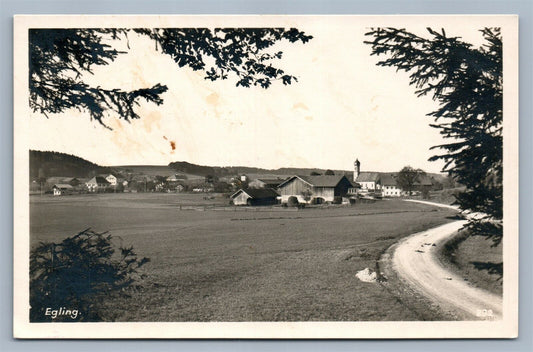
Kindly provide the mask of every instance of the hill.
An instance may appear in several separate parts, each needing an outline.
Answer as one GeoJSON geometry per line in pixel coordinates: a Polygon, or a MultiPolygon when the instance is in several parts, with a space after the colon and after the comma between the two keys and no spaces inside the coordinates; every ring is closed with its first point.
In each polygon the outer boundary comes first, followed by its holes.
{"type": "MultiPolygon", "coordinates": [[[[220,177],[223,176],[230,176],[243,174],[252,175],[266,175],[289,176],[297,174],[309,175],[313,172],[324,174],[326,170],[325,169],[311,168],[290,168],[268,169],[254,167],[242,166],[223,167],[215,166],[208,166],[198,165],[183,161],[176,161],[178,162],[173,162],[168,165],[169,167],[178,172],[204,176],[211,175],[220,177]]],[[[335,174],[343,174],[349,172],[342,170],[333,170],[335,174]]]]}
{"type": "Polygon", "coordinates": [[[47,151],[38,151],[30,150],[29,166],[31,179],[42,177],[46,178],[55,176],[68,177],[89,177],[96,174],[112,172],[112,169],[108,167],[103,167],[79,157],[72,155],[63,153],[47,151]]]}

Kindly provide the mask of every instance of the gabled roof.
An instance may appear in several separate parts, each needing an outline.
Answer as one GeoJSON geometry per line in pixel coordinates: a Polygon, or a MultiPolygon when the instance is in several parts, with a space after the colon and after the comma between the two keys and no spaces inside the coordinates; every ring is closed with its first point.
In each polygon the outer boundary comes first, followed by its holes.
{"type": "Polygon", "coordinates": [[[343,178],[347,178],[343,175],[327,175],[313,176],[299,175],[295,175],[286,180],[279,185],[280,188],[295,178],[298,178],[311,186],[316,187],[336,187],[343,178]]]}
{"type": "Polygon", "coordinates": [[[104,177],[100,176],[96,176],[89,180],[88,183],[94,180],[97,184],[109,184],[109,183],[104,177]]]}
{"type": "Polygon", "coordinates": [[[275,179],[259,178],[261,179],[257,179],[257,180],[267,184],[278,184],[284,181],[286,179],[275,179]]]}
{"type": "Polygon", "coordinates": [[[54,184],[53,188],[64,189],[72,189],[73,187],[69,184],[54,184]]]}
{"type": "Polygon", "coordinates": [[[377,172],[360,172],[356,180],[356,182],[375,182],[379,181],[380,177],[380,174],[377,172]]]}
{"type": "Polygon", "coordinates": [[[382,173],[380,176],[381,184],[384,186],[397,186],[396,176],[392,174],[386,173],[382,173]]]}
{"type": "Polygon", "coordinates": [[[255,199],[274,198],[280,195],[274,190],[270,188],[254,189],[250,188],[248,189],[241,189],[231,195],[231,198],[235,198],[239,193],[243,192],[250,196],[251,198],[255,199]]]}

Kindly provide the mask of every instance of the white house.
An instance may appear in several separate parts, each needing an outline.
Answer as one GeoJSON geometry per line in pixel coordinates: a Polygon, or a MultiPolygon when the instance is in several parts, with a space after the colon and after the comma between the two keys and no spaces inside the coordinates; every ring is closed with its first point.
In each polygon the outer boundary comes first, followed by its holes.
{"type": "Polygon", "coordinates": [[[53,194],[54,196],[58,196],[66,194],[72,192],[73,188],[70,184],[54,184],[52,188],[53,190],[53,194]]]}
{"type": "Polygon", "coordinates": [[[107,181],[112,186],[116,186],[117,184],[117,177],[113,176],[115,175],[110,174],[106,176],[104,176],[107,181]]]}
{"type": "Polygon", "coordinates": [[[402,195],[402,191],[400,187],[397,185],[397,180],[396,182],[397,175],[384,173],[380,175],[382,195],[385,197],[399,197],[402,195]]]}

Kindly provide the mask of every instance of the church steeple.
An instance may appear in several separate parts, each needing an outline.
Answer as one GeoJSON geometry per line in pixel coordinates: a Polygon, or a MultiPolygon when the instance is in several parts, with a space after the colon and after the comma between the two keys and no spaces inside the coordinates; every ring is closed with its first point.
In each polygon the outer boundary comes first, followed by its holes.
{"type": "Polygon", "coordinates": [[[360,173],[360,163],[358,159],[356,159],[356,161],[354,163],[354,172],[353,181],[355,182],[360,173]]]}

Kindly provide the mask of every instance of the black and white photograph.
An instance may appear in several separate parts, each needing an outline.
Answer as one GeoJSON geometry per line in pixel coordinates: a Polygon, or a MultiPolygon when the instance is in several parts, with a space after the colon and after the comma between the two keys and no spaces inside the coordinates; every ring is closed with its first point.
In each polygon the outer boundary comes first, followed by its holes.
{"type": "Polygon", "coordinates": [[[15,16],[14,139],[14,336],[22,338],[507,338],[518,336],[518,17],[509,15],[293,16],[57,16],[15,16]]]}

